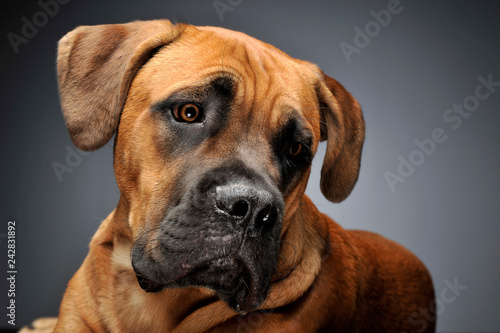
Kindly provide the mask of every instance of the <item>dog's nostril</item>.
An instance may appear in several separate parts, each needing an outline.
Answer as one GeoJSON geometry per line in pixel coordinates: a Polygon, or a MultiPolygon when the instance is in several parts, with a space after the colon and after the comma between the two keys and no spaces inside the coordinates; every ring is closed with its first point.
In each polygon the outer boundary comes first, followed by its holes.
{"type": "Polygon", "coordinates": [[[268,206],[261,210],[257,215],[255,220],[255,224],[258,225],[274,224],[274,220],[276,219],[276,215],[275,210],[268,206]]]}
{"type": "Polygon", "coordinates": [[[233,205],[232,209],[228,212],[231,216],[238,217],[245,217],[247,214],[249,210],[249,206],[248,202],[243,200],[239,200],[233,205]]]}

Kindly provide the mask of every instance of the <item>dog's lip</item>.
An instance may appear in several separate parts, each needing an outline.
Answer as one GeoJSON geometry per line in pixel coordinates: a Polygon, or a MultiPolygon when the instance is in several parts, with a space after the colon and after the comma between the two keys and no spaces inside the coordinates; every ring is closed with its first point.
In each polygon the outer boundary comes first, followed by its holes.
{"type": "Polygon", "coordinates": [[[204,265],[197,265],[195,270],[203,270],[210,267],[211,268],[218,266],[224,269],[230,269],[233,265],[234,270],[239,272],[237,280],[233,281],[235,285],[225,285],[226,288],[218,289],[216,291],[220,298],[226,301],[237,312],[243,315],[257,308],[264,300],[258,288],[258,278],[248,265],[248,263],[242,258],[238,256],[223,256],[209,261],[204,265]]]}
{"type": "Polygon", "coordinates": [[[257,287],[258,284],[255,276],[245,267],[247,274],[242,274],[238,282],[231,291],[227,290],[222,291],[218,290],[219,297],[223,298],[234,310],[242,315],[244,315],[251,311],[256,309],[263,302],[266,295],[263,298],[257,287]]]}
{"type": "Polygon", "coordinates": [[[236,312],[243,315],[258,308],[264,301],[268,294],[271,281],[262,275],[259,269],[255,270],[257,263],[244,258],[244,257],[233,253],[233,254],[215,257],[192,264],[180,263],[176,276],[157,275],[153,274],[149,277],[136,272],[137,279],[139,285],[145,292],[152,293],[160,292],[167,288],[181,288],[191,286],[207,287],[215,291],[219,299],[223,301],[236,312]],[[205,280],[204,276],[211,276],[210,280],[205,280]]]}
{"type": "Polygon", "coordinates": [[[163,285],[156,283],[149,279],[141,275],[137,274],[136,273],[136,277],[140,287],[146,292],[156,292],[161,290],[165,287],[163,285]]]}
{"type": "Polygon", "coordinates": [[[140,287],[146,292],[159,292],[169,287],[177,287],[182,286],[182,280],[198,272],[209,268],[218,267],[225,269],[233,269],[241,272],[238,279],[232,287],[230,284],[225,286],[226,288],[215,290],[221,299],[231,303],[231,307],[237,312],[241,314],[245,314],[257,308],[263,302],[262,296],[257,289],[257,278],[249,268],[243,259],[235,255],[225,255],[206,260],[195,265],[182,265],[184,270],[182,273],[163,281],[159,282],[153,280],[138,273],[136,275],[140,287]]]}
{"type": "Polygon", "coordinates": [[[140,273],[136,272],[136,276],[138,280],[140,287],[147,292],[154,292],[159,291],[169,286],[174,285],[179,281],[185,278],[194,273],[198,270],[202,269],[211,265],[236,265],[238,258],[234,255],[225,255],[207,259],[193,265],[186,263],[182,263],[180,272],[174,276],[164,280],[164,276],[161,277],[162,281],[155,281],[156,279],[148,277],[140,273]]]}

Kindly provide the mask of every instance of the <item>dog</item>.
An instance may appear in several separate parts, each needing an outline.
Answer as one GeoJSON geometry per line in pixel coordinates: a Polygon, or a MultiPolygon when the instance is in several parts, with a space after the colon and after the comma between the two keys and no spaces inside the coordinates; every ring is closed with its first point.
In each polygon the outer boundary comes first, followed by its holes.
{"type": "Polygon", "coordinates": [[[311,162],[321,141],[326,141],[326,151],[321,172],[320,189],[330,202],[341,202],[350,194],[358,178],[365,127],[360,105],[343,86],[310,62],[294,59],[272,46],[239,32],[213,27],[199,27],[162,20],[78,27],[62,38],[58,45],[57,69],[62,109],[71,138],[78,148],[88,151],[100,148],[115,136],[114,161],[115,176],[121,195],[116,208],[102,223],[91,241],[88,256],[69,283],[61,304],[58,319],[40,319],[23,332],[322,332],[435,332],[434,291],[430,275],[421,261],[401,245],[376,234],[363,231],[348,231],[320,212],[304,193],[311,170],[311,162]]]}

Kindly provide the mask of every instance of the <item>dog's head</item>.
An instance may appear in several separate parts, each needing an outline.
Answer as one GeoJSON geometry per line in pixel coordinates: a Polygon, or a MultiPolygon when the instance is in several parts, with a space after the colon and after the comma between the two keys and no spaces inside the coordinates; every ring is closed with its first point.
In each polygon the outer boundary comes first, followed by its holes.
{"type": "Polygon", "coordinates": [[[119,25],[85,26],[68,33],[58,44],[58,76],[63,113],[73,142],[82,150],[94,150],[104,145],[116,133],[114,155],[115,172],[122,199],[128,208],[128,223],[134,243],[131,254],[133,267],[143,290],[154,292],[167,287],[201,286],[210,288],[233,309],[244,312],[257,308],[268,294],[280,253],[280,240],[293,219],[305,190],[312,160],[320,141],[327,140],[327,150],[322,170],[321,189],[328,200],[339,202],[348,196],[357,180],[364,133],[364,124],[359,105],[341,85],[310,63],[294,59],[273,47],[241,33],[213,27],[198,27],[182,24],[174,25],[167,21],[148,21],[119,25]]]}

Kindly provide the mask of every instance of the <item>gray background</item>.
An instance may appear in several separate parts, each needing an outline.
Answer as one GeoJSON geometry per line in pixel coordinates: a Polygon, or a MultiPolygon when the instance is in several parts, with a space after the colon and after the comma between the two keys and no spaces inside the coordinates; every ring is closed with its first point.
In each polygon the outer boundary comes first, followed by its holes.
{"type": "MultiPolygon", "coordinates": [[[[364,110],[367,132],[359,181],[350,197],[341,204],[330,204],[319,193],[319,171],[322,156],[317,156],[307,192],[318,206],[346,228],[365,229],[380,233],[406,246],[420,257],[432,273],[438,298],[446,287],[445,280],[468,286],[454,301],[442,307],[438,322],[438,331],[500,331],[500,198],[499,124],[500,86],[456,130],[443,120],[443,114],[456,103],[460,104],[475,91],[480,75],[500,82],[500,3],[492,1],[448,1],[432,2],[401,0],[402,10],[348,63],[339,46],[343,42],[354,44],[355,27],[364,28],[373,18],[369,11],[387,9],[387,1],[344,2],[336,1],[233,1],[232,11],[224,12],[222,21],[210,1],[136,1],[108,2],[74,0],[60,7],[57,14],[15,53],[7,38],[9,31],[20,35],[23,16],[30,20],[42,8],[35,0],[2,10],[2,37],[0,138],[0,222],[0,308],[5,309],[7,288],[5,278],[7,221],[15,219],[17,223],[17,324],[22,325],[39,316],[55,316],[66,284],[86,255],[89,240],[101,222],[115,206],[119,196],[112,169],[112,143],[86,156],[59,181],[50,165],[55,161],[66,165],[67,146],[72,147],[60,111],[55,74],[55,53],[57,40],[77,25],[122,23],[138,19],[170,18],[198,25],[215,25],[242,31],[276,46],[294,57],[312,61],[345,85],[360,102],[364,110]],[[448,139],[434,150],[404,183],[397,183],[393,192],[383,176],[386,171],[397,173],[399,155],[407,159],[417,147],[414,141],[429,138],[434,128],[442,128],[448,139]]],[[[5,315],[0,310],[0,326],[8,327],[5,315]]]]}

